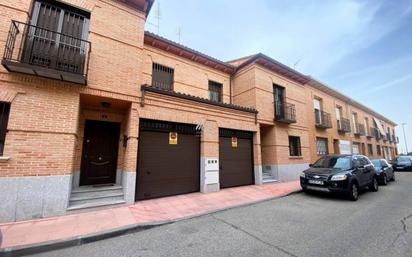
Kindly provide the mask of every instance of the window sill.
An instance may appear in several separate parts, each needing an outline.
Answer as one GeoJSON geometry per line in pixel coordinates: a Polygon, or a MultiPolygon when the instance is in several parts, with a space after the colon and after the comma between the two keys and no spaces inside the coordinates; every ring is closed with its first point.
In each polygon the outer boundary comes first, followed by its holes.
{"type": "Polygon", "coordinates": [[[303,156],[289,156],[289,159],[303,159],[303,156]]]}
{"type": "Polygon", "coordinates": [[[10,157],[2,156],[0,156],[0,163],[9,161],[10,159],[10,157]]]}

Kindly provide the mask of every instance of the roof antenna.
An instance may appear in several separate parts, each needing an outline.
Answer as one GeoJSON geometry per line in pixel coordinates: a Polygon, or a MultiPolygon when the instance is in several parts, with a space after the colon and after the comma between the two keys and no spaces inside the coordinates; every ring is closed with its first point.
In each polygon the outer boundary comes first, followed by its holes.
{"type": "Polygon", "coordinates": [[[299,59],[295,62],[293,66],[295,70],[296,68],[296,67],[300,62],[302,59],[301,58],[299,59]]]}
{"type": "Polygon", "coordinates": [[[180,25],[177,29],[176,34],[178,38],[178,43],[180,44],[181,43],[182,31],[180,25]]]}
{"type": "Polygon", "coordinates": [[[160,32],[160,23],[161,15],[160,6],[160,2],[157,2],[156,10],[155,11],[154,18],[156,19],[156,23],[155,27],[157,28],[157,33],[159,36],[160,32]]]}

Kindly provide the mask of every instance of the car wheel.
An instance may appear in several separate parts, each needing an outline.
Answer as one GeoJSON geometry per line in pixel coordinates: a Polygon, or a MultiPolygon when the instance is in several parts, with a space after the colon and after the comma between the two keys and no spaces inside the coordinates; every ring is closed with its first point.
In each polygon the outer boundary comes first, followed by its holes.
{"type": "Polygon", "coordinates": [[[353,201],[357,201],[359,196],[359,188],[357,184],[356,183],[352,183],[350,186],[349,199],[353,201]]]}
{"type": "Polygon", "coordinates": [[[382,184],[386,186],[388,183],[387,175],[385,173],[384,177],[383,175],[382,184]]]}
{"type": "Polygon", "coordinates": [[[377,192],[379,189],[378,181],[377,181],[376,177],[374,177],[372,183],[369,187],[370,191],[377,192]]]}

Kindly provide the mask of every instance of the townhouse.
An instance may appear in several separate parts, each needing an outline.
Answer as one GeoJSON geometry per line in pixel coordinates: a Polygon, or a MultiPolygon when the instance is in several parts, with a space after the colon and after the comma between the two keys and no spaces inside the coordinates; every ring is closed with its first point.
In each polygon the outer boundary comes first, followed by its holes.
{"type": "Polygon", "coordinates": [[[0,2],[0,52],[4,53],[0,71],[0,200],[3,204],[0,210],[0,221],[11,221],[59,215],[86,208],[120,204],[132,204],[136,201],[198,191],[206,193],[230,187],[298,179],[299,172],[321,155],[329,153],[362,153],[369,156],[390,158],[396,155],[395,123],[335,90],[274,60],[263,53],[224,62],[144,30],[145,20],[154,1],[148,0],[33,0],[25,1],[0,2]]]}

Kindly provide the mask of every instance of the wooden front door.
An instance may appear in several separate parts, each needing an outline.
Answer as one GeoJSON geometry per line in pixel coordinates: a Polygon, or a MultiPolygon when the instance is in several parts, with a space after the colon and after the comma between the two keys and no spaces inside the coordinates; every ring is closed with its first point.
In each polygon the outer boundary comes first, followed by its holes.
{"type": "Polygon", "coordinates": [[[116,174],[118,151],[118,147],[120,128],[120,123],[87,120],[85,125],[83,145],[81,169],[80,185],[90,185],[115,183],[116,178],[116,174]]]}

